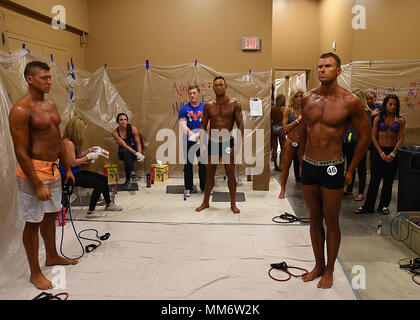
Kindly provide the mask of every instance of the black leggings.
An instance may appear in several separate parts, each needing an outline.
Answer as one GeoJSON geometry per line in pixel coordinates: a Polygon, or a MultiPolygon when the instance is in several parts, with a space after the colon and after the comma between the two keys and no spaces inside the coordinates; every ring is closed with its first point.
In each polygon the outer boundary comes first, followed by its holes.
{"type": "Polygon", "coordinates": [[[118,155],[119,159],[123,161],[125,165],[125,173],[126,181],[130,181],[131,177],[132,171],[134,171],[134,161],[138,160],[136,159],[138,158],[127,149],[124,148],[124,149],[118,151],[118,155]]]}
{"type": "MultiPolygon", "coordinates": [[[[380,200],[378,207],[380,210],[384,207],[388,207],[391,201],[392,195],[392,191],[393,183],[396,173],[398,166],[398,159],[396,158],[393,159],[392,163],[389,163],[382,160],[377,150],[375,148],[372,152],[371,176],[367,194],[363,209],[368,212],[373,212],[381,180],[383,179],[383,183],[380,200]]],[[[381,147],[385,154],[390,154],[394,149],[394,147],[381,147]]]]}
{"type": "MultiPolygon", "coordinates": [[[[357,167],[359,182],[358,194],[363,194],[366,186],[367,171],[366,162],[366,153],[361,160],[357,167]]],[[[347,170],[353,158],[356,145],[356,143],[352,143],[344,142],[343,145],[343,154],[345,157],[347,170]]],[[[347,191],[352,192],[355,181],[356,170],[355,172],[354,170],[352,179],[352,183],[347,186],[347,191]]]]}
{"type": "Polygon", "coordinates": [[[94,189],[91,196],[90,200],[89,211],[95,210],[96,204],[98,201],[101,193],[103,194],[106,205],[107,205],[111,202],[110,198],[110,194],[107,177],[103,175],[94,172],[82,170],[82,171],[74,174],[76,185],[85,188],[92,188],[94,189]]]}

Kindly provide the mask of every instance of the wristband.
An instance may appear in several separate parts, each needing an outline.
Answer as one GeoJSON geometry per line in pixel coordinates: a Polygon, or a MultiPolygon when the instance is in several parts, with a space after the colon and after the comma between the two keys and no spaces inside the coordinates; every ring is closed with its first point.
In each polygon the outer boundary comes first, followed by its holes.
{"type": "Polygon", "coordinates": [[[299,124],[300,122],[297,118],[295,121],[299,124]]]}
{"type": "Polygon", "coordinates": [[[379,155],[381,156],[385,154],[385,152],[383,152],[379,155]]]}
{"type": "Polygon", "coordinates": [[[394,159],[396,156],[392,151],[390,154],[394,159]]]}

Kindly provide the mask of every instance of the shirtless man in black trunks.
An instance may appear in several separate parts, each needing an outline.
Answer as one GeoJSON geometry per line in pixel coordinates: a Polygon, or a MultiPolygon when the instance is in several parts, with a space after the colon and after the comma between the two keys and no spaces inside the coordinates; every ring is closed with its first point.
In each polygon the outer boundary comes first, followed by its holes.
{"type": "Polygon", "coordinates": [[[311,240],[316,262],[315,267],[312,271],[303,277],[303,281],[310,281],[321,276],[318,288],[331,288],[333,284],[333,271],[341,240],[341,235],[339,225],[339,214],[343,193],[343,187],[351,182],[353,173],[369,146],[371,134],[369,122],[360,99],[353,95],[347,90],[337,85],[337,78],[341,71],[341,61],[333,52],[321,55],[318,67],[318,75],[321,85],[304,95],[302,104],[303,122],[301,127],[302,147],[299,152],[301,159],[302,189],[305,202],[310,212],[310,230],[311,240]],[[344,161],[342,153],[342,141],[344,133],[350,122],[360,137],[355,149],[354,157],[346,173],[344,173],[344,161]],[[327,264],[325,264],[324,249],[325,239],[327,247],[327,264]],[[324,218],[327,228],[325,235],[323,224],[324,218]]]}
{"type": "Polygon", "coordinates": [[[234,155],[239,153],[241,149],[242,139],[244,132],[244,127],[241,106],[236,100],[226,96],[226,92],[227,86],[224,78],[220,76],[214,79],[213,84],[213,89],[216,95],[216,99],[204,105],[200,136],[201,150],[201,154],[205,155],[204,146],[204,134],[210,119],[210,137],[208,141],[208,162],[206,166],[207,170],[204,199],[200,207],[195,210],[199,212],[209,207],[209,201],[210,195],[215,183],[215,175],[218,163],[222,158],[228,180],[228,184],[231,200],[231,210],[236,214],[241,212],[236,206],[236,179],[234,173],[234,155]],[[239,130],[236,142],[236,146],[234,146],[234,140],[231,134],[235,121],[239,130]],[[214,132],[220,133],[215,136],[214,132]]]}

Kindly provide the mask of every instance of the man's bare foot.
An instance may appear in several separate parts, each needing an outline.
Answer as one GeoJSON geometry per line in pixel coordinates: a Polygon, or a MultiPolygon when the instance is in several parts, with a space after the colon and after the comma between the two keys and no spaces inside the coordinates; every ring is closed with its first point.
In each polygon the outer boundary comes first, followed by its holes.
{"type": "Polygon", "coordinates": [[[41,273],[35,275],[31,275],[30,280],[31,283],[35,285],[35,287],[39,289],[40,290],[46,290],[53,289],[53,285],[51,281],[50,281],[41,273]]]}
{"type": "Polygon", "coordinates": [[[315,267],[312,271],[307,274],[303,276],[302,275],[302,280],[305,282],[311,281],[323,275],[324,273],[324,267],[319,267],[315,266],[315,267]]]}
{"type": "Polygon", "coordinates": [[[240,212],[240,210],[235,206],[237,205],[231,205],[231,209],[234,214],[239,214],[240,212]]]}
{"type": "Polygon", "coordinates": [[[321,278],[317,286],[318,288],[327,289],[331,288],[333,284],[333,273],[331,272],[324,272],[324,273],[321,278]]]}
{"type": "Polygon", "coordinates": [[[198,213],[199,212],[207,208],[209,208],[209,205],[208,204],[204,204],[204,202],[201,206],[195,209],[198,213]]]}
{"type": "Polygon", "coordinates": [[[58,256],[56,257],[46,259],[46,263],[45,264],[46,266],[63,265],[74,265],[78,263],[78,261],[77,260],[69,259],[58,256]]]}
{"type": "Polygon", "coordinates": [[[279,199],[285,199],[285,197],[284,193],[280,193],[279,195],[279,199]]]}

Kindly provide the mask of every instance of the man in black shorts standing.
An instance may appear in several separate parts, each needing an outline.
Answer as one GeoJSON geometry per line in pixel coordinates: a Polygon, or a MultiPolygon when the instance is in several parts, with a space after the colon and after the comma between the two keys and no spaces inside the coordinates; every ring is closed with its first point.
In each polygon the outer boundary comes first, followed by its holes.
{"type": "Polygon", "coordinates": [[[337,84],[337,78],[341,71],[341,62],[339,57],[332,52],[321,55],[318,67],[318,75],[321,85],[304,95],[302,105],[303,123],[301,127],[302,147],[299,152],[301,159],[302,189],[305,202],[310,212],[310,230],[311,240],[316,262],[315,268],[302,278],[304,282],[320,277],[318,288],[331,288],[333,284],[333,274],[335,262],[339,249],[341,238],[338,218],[343,194],[343,186],[351,183],[353,173],[366,151],[370,143],[371,135],[369,121],[360,100],[350,92],[337,84]],[[342,141],[344,133],[350,122],[360,137],[356,146],[353,159],[346,173],[344,171],[344,161],[342,153],[342,141]],[[325,240],[327,247],[327,262],[325,265],[324,246],[325,240]],[[327,229],[325,234],[323,224],[324,218],[327,229]]]}
{"type": "Polygon", "coordinates": [[[210,137],[208,141],[208,162],[206,168],[207,173],[205,187],[205,192],[203,202],[200,207],[196,208],[198,212],[209,207],[209,201],[210,195],[215,183],[215,175],[218,163],[221,159],[225,167],[226,174],[228,178],[228,184],[231,200],[231,209],[233,213],[237,214],[241,211],[236,207],[236,179],[234,173],[234,155],[241,150],[242,139],[244,132],[244,125],[242,115],[241,106],[237,100],[227,97],[226,92],[227,86],[224,78],[218,75],[213,82],[213,87],[216,97],[214,100],[204,105],[200,134],[201,154],[205,154],[203,148],[205,148],[203,143],[205,139],[204,135],[210,120],[210,137]],[[235,122],[239,130],[235,147],[234,142],[231,134],[235,122]]]}

